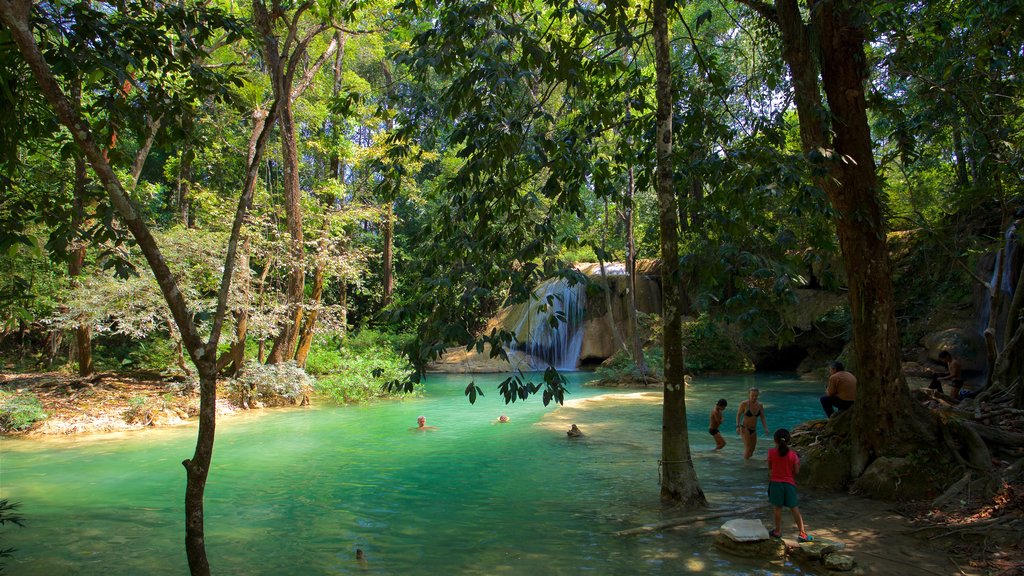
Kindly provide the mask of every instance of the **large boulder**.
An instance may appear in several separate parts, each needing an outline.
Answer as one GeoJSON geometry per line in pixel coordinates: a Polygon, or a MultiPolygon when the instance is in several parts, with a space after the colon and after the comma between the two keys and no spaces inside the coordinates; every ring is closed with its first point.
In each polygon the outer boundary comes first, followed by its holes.
{"type": "Polygon", "coordinates": [[[922,341],[928,360],[939,363],[939,353],[943,351],[949,351],[961,364],[966,377],[973,373],[983,373],[986,368],[986,356],[984,342],[981,336],[976,330],[964,328],[948,328],[925,336],[922,341]]]}
{"type": "Polygon", "coordinates": [[[785,543],[780,539],[771,539],[760,520],[742,519],[734,519],[723,524],[715,538],[714,543],[720,550],[736,556],[751,558],[773,559],[785,557],[786,552],[785,543]]]}
{"type": "Polygon", "coordinates": [[[916,500],[934,497],[937,491],[933,475],[934,471],[931,466],[923,466],[908,458],[880,457],[870,464],[864,472],[852,485],[852,492],[867,495],[873,498],[898,501],[916,500]]]}

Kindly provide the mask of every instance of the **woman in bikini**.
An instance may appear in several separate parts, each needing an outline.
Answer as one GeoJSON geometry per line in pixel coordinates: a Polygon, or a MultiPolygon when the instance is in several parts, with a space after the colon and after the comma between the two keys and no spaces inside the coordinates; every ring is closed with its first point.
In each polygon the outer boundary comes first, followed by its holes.
{"type": "Polygon", "coordinates": [[[745,447],[744,456],[745,460],[751,458],[756,447],[757,439],[757,420],[760,419],[765,434],[768,435],[768,429],[764,412],[764,406],[758,400],[759,392],[758,388],[750,388],[748,399],[740,403],[737,414],[737,431],[741,436],[745,447]]]}

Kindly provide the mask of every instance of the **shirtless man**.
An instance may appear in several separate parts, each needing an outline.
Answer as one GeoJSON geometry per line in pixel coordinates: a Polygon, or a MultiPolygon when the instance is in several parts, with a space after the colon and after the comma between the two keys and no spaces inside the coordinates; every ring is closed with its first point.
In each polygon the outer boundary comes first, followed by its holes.
{"type": "Polygon", "coordinates": [[[953,357],[949,351],[944,350],[939,353],[938,359],[947,365],[948,374],[937,378],[938,381],[946,380],[950,381],[952,388],[951,396],[956,399],[960,399],[960,392],[964,385],[964,381],[962,375],[962,368],[960,362],[953,357]]]}
{"type": "Polygon", "coordinates": [[[845,411],[854,405],[856,396],[857,380],[853,374],[845,370],[844,366],[840,361],[835,361],[830,364],[829,370],[830,374],[825,395],[820,397],[820,401],[827,417],[831,418],[835,411],[845,411]]]}

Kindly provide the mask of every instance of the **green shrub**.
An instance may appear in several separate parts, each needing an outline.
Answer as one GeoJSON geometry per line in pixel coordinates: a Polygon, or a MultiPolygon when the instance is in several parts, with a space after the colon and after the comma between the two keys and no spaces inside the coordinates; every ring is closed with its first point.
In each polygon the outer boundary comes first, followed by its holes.
{"type": "Polygon", "coordinates": [[[404,379],[411,369],[405,359],[391,345],[388,339],[388,345],[366,345],[365,339],[357,346],[346,346],[339,354],[340,368],[336,373],[318,380],[316,386],[317,392],[339,403],[352,403],[392,396],[381,388],[387,382],[404,379]]]}
{"type": "Polygon", "coordinates": [[[752,368],[748,359],[740,352],[721,325],[713,320],[707,314],[703,314],[692,322],[685,322],[683,326],[683,337],[686,348],[686,365],[687,369],[696,373],[714,371],[734,372],[739,371],[748,371],[752,368]]]}
{"type": "Polygon", "coordinates": [[[271,365],[265,365],[251,361],[246,363],[245,368],[239,378],[229,381],[226,387],[229,396],[244,407],[266,406],[294,404],[305,398],[317,381],[293,362],[271,365]]]}
{"type": "Polygon", "coordinates": [[[18,393],[0,392],[0,430],[5,432],[25,430],[31,427],[35,422],[45,419],[47,415],[43,410],[42,402],[33,394],[25,393],[18,393]]]}
{"type": "MultiPolygon", "coordinates": [[[[614,382],[630,379],[639,380],[641,375],[632,359],[626,353],[619,352],[607,362],[596,369],[595,373],[600,380],[614,382]]],[[[658,345],[644,350],[644,356],[650,376],[657,378],[663,378],[663,349],[658,345]]]]}

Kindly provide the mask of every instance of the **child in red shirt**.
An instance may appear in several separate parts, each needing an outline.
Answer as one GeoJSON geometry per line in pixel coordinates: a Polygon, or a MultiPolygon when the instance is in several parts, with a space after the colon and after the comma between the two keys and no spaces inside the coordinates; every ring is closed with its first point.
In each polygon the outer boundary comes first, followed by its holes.
{"type": "Polygon", "coordinates": [[[769,502],[774,506],[774,528],[769,535],[774,538],[781,538],[781,519],[782,507],[790,508],[799,531],[798,542],[808,542],[814,539],[805,532],[803,519],[798,507],[795,476],[799,472],[800,462],[799,455],[788,447],[791,437],[787,429],[780,428],[774,432],[775,448],[769,449],[768,454],[768,463],[770,474],[768,489],[769,502]]]}

